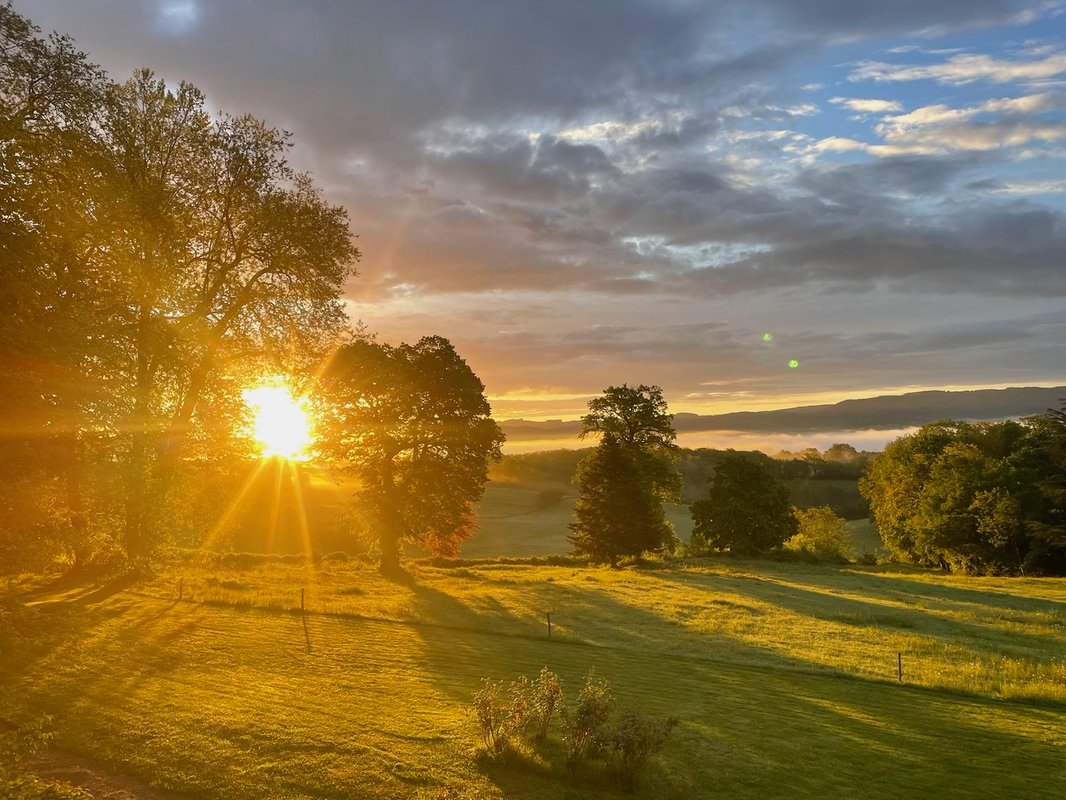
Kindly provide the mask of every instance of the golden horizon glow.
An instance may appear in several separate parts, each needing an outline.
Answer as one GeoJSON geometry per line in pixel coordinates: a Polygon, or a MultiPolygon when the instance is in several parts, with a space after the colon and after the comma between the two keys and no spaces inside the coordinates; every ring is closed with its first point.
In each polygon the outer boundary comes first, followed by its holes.
{"type": "Polygon", "coordinates": [[[247,405],[253,410],[252,436],[259,443],[262,457],[277,457],[292,461],[307,461],[310,457],[308,451],[313,441],[308,414],[301,399],[294,398],[289,387],[282,383],[272,383],[245,390],[242,395],[247,405]]]}
{"type": "MultiPolygon", "coordinates": [[[[909,393],[929,391],[950,391],[955,392],[1025,388],[1055,388],[1063,384],[1061,380],[1036,380],[989,384],[908,384],[868,388],[854,391],[843,389],[770,393],[762,393],[744,389],[745,381],[719,381],[703,384],[709,391],[667,396],[670,412],[706,415],[717,415],[745,411],[769,411],[887,396],[899,396],[909,393]]],[[[580,393],[565,389],[543,388],[523,388],[488,393],[496,421],[557,422],[575,422],[588,412],[584,402],[576,403],[575,399],[585,401],[597,396],[598,392],[580,393]]]]}

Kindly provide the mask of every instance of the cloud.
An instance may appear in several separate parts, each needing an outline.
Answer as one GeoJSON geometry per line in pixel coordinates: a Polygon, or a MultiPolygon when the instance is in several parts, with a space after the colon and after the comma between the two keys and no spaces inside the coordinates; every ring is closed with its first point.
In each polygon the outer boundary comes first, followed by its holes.
{"type": "MultiPolygon", "coordinates": [[[[810,93],[834,85],[838,76],[822,69],[842,43],[868,42],[872,53],[914,31],[1014,23],[1029,2],[968,0],[876,5],[832,0],[755,0],[750,4],[546,0],[532,4],[319,2],[173,3],[196,8],[195,24],[179,36],[160,27],[158,1],[14,0],[43,25],[66,31],[119,78],[148,63],[170,82],[189,78],[208,93],[211,107],[253,113],[296,134],[291,158],[349,212],[364,258],[348,292],[354,315],[398,339],[435,331],[453,338],[496,393],[545,387],[556,395],[593,394],[612,381],[660,382],[679,393],[697,391],[699,381],[749,379],[752,393],[826,390],[900,380],[969,382],[982,373],[977,348],[945,367],[947,350],[907,351],[908,340],[952,310],[959,317],[993,320],[1066,297],[1066,223],[1052,196],[1057,155],[1010,170],[1024,150],[1062,143],[1061,97],[1050,89],[991,99],[982,83],[1054,81],[1062,77],[1062,47],[997,56],[924,50],[899,59],[934,65],[863,62],[849,71],[886,85],[922,77],[949,86],[972,83],[963,101],[950,89],[918,109],[895,93],[834,90],[833,106],[877,123],[831,128],[841,114],[822,114],[810,93]],[[776,326],[804,367],[791,371],[757,336],[776,326]]],[[[996,369],[1048,369],[1062,355],[1024,334],[1008,341],[1003,332],[996,369]]]]}
{"type": "Polygon", "coordinates": [[[805,150],[809,153],[830,153],[861,152],[880,157],[908,155],[943,155],[958,151],[980,152],[1022,147],[1035,142],[1051,143],[1066,138],[1066,123],[1059,119],[1041,117],[1045,113],[1066,109],[1066,94],[1043,93],[1011,98],[992,98],[972,106],[956,108],[941,104],[924,106],[904,114],[884,115],[874,131],[882,137],[882,143],[870,143],[846,137],[827,137],[809,144],[805,150]]]}
{"type": "Polygon", "coordinates": [[[959,54],[939,64],[921,65],[898,65],[875,61],[860,61],[848,76],[848,80],[855,82],[870,80],[877,82],[891,82],[925,80],[932,80],[942,84],[960,85],[981,81],[1003,83],[1049,79],[1066,73],[1066,53],[1061,51],[1042,58],[1023,60],[998,59],[984,54],[959,54]]]}
{"type": "Polygon", "coordinates": [[[831,103],[844,106],[852,111],[867,114],[874,114],[901,111],[903,107],[899,101],[876,99],[864,99],[835,97],[830,99],[831,103]]]}

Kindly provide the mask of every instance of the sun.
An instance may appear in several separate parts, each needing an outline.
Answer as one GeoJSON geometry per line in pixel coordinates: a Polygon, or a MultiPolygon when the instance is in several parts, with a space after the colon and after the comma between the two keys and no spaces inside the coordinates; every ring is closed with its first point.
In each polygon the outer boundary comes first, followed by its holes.
{"type": "Polygon", "coordinates": [[[262,455],[300,461],[309,459],[308,450],[313,441],[308,415],[300,400],[294,398],[289,387],[282,384],[269,384],[242,391],[242,396],[253,412],[252,435],[260,445],[262,455]]]}

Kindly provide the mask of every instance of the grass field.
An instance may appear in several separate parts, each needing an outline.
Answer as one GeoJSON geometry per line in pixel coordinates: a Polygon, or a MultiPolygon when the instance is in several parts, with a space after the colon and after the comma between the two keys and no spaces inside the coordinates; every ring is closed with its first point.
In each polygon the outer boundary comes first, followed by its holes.
{"type": "MultiPolygon", "coordinates": [[[[573,510],[576,494],[565,495],[556,502],[546,507],[539,503],[540,492],[534,489],[494,485],[488,487],[479,506],[479,532],[463,543],[461,555],[465,558],[492,558],[504,555],[511,557],[529,557],[570,552],[572,546],[566,537],[571,533],[568,526],[573,520],[573,510]]],[[[680,538],[686,542],[691,534],[693,522],[687,505],[665,504],[666,515],[680,538]]]]}
{"type": "Polygon", "coordinates": [[[681,719],[668,750],[642,780],[641,796],[671,798],[1061,798],[1066,773],[1066,583],[1060,580],[954,578],[915,571],[824,567],[716,560],[663,569],[595,569],[486,563],[454,569],[414,566],[409,582],[390,583],[360,564],[332,564],[318,571],[276,566],[214,574],[178,567],[147,584],[116,593],[57,587],[28,596],[35,605],[9,619],[0,644],[0,716],[20,720],[46,711],[55,715],[60,744],[111,769],[195,798],[424,797],[595,798],[623,795],[593,774],[574,778],[537,756],[494,762],[478,756],[479,737],[467,708],[481,677],[508,679],[550,665],[572,697],[589,666],[610,679],[620,701],[681,719]],[[547,640],[544,612],[553,613],[554,638],[547,640]],[[896,682],[898,652],[903,654],[904,686],[896,682]],[[183,578],[184,600],[174,600],[178,576],[183,578]],[[300,588],[305,588],[307,615],[299,614],[300,588]]]}

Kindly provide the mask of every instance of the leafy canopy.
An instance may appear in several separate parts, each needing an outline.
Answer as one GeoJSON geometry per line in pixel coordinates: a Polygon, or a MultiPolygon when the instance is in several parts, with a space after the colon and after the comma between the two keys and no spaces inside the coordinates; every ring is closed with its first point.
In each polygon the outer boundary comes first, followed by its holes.
{"type": "Polygon", "coordinates": [[[1058,538],[1056,519],[1060,519],[1052,489],[1055,477],[1064,471],[1055,461],[1056,424],[1054,415],[1019,422],[975,423],[944,421],[927,425],[890,443],[860,483],[886,547],[902,560],[969,573],[1062,572],[1066,567],[1066,542],[1058,538]]]}
{"type": "Polygon", "coordinates": [[[317,401],[323,450],[336,461],[352,470],[362,483],[357,501],[373,529],[377,530],[383,569],[397,569],[403,542],[416,543],[434,554],[455,556],[463,540],[476,532],[475,503],[481,498],[490,461],[499,459],[503,435],[494,420],[480,380],[444,337],[430,336],[414,344],[386,345],[362,336],[340,348],[321,377],[317,401]]]}
{"type": "Polygon", "coordinates": [[[663,503],[680,499],[681,477],[675,466],[677,448],[672,420],[659,387],[643,385],[633,387],[624,384],[606,388],[602,395],[588,402],[589,413],[582,418],[582,436],[600,432],[601,443],[580,462],[573,480],[580,490],[569,538],[578,554],[614,565],[621,556],[636,556],[646,551],[673,549],[677,541],[672,527],[665,519],[663,503]]]}
{"type": "Polygon", "coordinates": [[[797,522],[792,510],[786,486],[770,472],[762,462],[737,454],[723,459],[717,467],[705,497],[692,504],[691,513],[695,523],[692,536],[693,550],[725,550],[742,555],[760,555],[778,547],[796,532],[797,522]]]}

